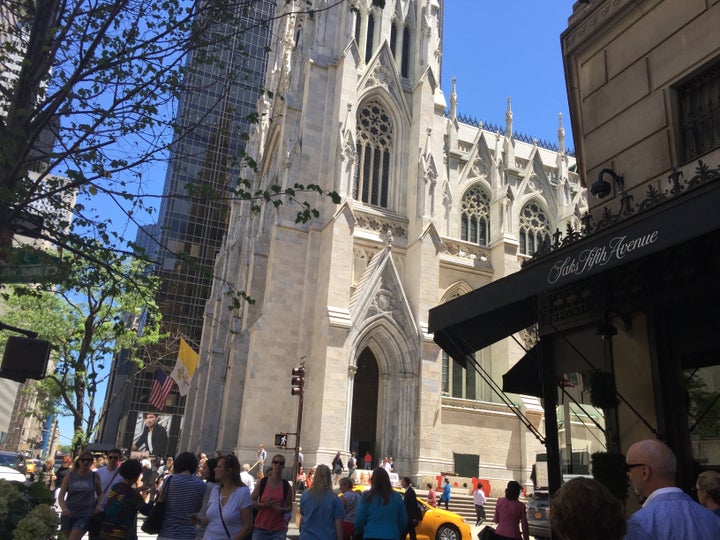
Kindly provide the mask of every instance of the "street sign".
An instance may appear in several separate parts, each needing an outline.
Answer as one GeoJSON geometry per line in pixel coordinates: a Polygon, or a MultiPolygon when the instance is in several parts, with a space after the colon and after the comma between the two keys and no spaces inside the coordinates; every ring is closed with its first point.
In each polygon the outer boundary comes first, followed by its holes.
{"type": "Polygon", "coordinates": [[[13,248],[6,248],[0,255],[0,283],[35,283],[59,281],[62,275],[60,269],[60,258],[45,251],[28,246],[13,248]]]}

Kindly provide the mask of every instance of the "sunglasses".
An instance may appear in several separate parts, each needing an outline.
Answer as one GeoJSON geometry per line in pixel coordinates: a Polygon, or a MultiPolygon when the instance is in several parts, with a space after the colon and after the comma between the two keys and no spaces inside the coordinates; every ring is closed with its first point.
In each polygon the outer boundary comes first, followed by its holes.
{"type": "Polygon", "coordinates": [[[286,462],[282,461],[273,460],[272,463],[273,465],[277,465],[284,466],[286,462]]]}
{"type": "Polygon", "coordinates": [[[119,456],[108,456],[107,459],[110,460],[118,460],[120,459],[119,456]]]}
{"type": "Polygon", "coordinates": [[[92,462],[93,460],[93,458],[80,458],[79,461],[82,462],[92,462]]]}

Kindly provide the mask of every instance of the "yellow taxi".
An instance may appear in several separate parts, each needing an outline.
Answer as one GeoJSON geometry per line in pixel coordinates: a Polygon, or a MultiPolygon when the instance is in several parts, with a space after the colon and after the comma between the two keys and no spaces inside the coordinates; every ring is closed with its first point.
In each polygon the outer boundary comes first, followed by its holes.
{"type": "MultiPolygon", "coordinates": [[[[458,514],[439,508],[432,507],[423,500],[418,497],[417,501],[423,515],[423,518],[416,527],[416,535],[418,540],[472,540],[472,535],[470,525],[466,523],[463,517],[458,514]]],[[[352,490],[362,493],[367,490],[369,486],[365,485],[355,485],[352,490]]],[[[405,492],[401,488],[395,487],[393,489],[399,493],[403,494],[405,492]]]]}
{"type": "Polygon", "coordinates": [[[416,526],[416,533],[418,540],[471,540],[472,535],[470,525],[464,521],[464,518],[458,514],[442,509],[433,507],[429,505],[424,501],[418,498],[418,504],[422,506],[421,510],[424,512],[423,520],[416,526]]]}
{"type": "Polygon", "coordinates": [[[26,458],[25,461],[25,474],[31,482],[35,482],[35,474],[40,473],[40,469],[42,469],[42,465],[38,467],[38,460],[34,459],[26,458]]]}

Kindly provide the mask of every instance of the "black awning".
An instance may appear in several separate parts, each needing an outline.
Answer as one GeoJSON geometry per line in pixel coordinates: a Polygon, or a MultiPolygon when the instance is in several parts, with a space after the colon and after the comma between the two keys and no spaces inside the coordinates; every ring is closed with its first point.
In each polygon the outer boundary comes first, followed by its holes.
{"type": "Polygon", "coordinates": [[[461,359],[511,334],[528,327],[537,321],[536,299],[539,294],[615,268],[720,229],[720,181],[714,181],[667,201],[651,209],[626,219],[529,264],[523,269],[430,310],[429,315],[429,331],[434,333],[434,340],[455,359],[461,359]]]}
{"type": "Polygon", "coordinates": [[[519,394],[534,396],[539,398],[543,398],[542,381],[542,363],[540,342],[538,342],[507,372],[502,376],[503,382],[502,388],[504,392],[509,392],[519,394]]]}

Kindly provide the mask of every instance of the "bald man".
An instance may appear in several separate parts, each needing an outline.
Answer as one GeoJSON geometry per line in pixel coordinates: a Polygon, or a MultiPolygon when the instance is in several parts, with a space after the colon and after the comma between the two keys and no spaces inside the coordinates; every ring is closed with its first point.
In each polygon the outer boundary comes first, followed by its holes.
{"type": "Polygon", "coordinates": [[[644,500],[643,507],[628,519],[626,540],[675,540],[682,539],[705,540],[720,540],[720,519],[710,511],[694,501],[675,485],[676,459],[671,449],[660,441],[648,439],[633,444],[628,451],[626,458],[627,472],[631,486],[639,500],[644,500]]]}

